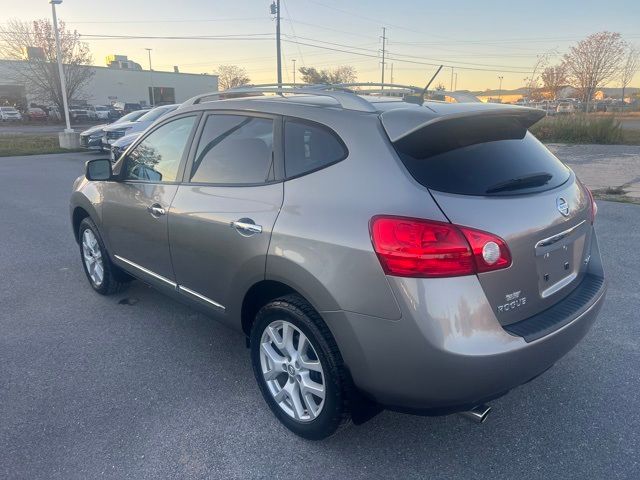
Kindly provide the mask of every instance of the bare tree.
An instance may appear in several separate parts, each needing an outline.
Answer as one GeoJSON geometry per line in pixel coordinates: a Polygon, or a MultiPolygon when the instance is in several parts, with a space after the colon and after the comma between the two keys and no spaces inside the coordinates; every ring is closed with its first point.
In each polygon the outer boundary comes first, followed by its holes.
{"type": "Polygon", "coordinates": [[[630,83],[637,72],[640,68],[640,53],[634,46],[629,46],[626,55],[626,59],[623,64],[620,76],[620,79],[622,87],[622,93],[623,109],[624,107],[625,89],[630,83]]]}
{"type": "Polygon", "coordinates": [[[357,74],[354,67],[345,65],[332,69],[317,70],[315,67],[300,67],[298,71],[300,72],[303,82],[309,84],[322,84],[345,83],[351,83],[355,82],[357,78],[357,74]]]}
{"type": "Polygon", "coordinates": [[[586,105],[586,111],[589,112],[589,105],[597,90],[619,75],[621,64],[623,60],[626,46],[619,33],[614,33],[605,31],[593,34],[571,47],[569,52],[564,57],[564,61],[567,67],[569,77],[572,82],[579,90],[583,101],[586,105]]]}
{"type": "MultiPolygon", "coordinates": [[[[57,65],[55,37],[52,24],[49,20],[43,19],[30,22],[10,20],[0,32],[0,57],[11,60],[10,66],[13,81],[24,84],[28,91],[41,101],[57,105],[60,112],[63,108],[62,93],[57,65]]],[[[67,97],[71,100],[80,98],[83,87],[89,82],[94,74],[93,70],[87,67],[93,60],[88,45],[80,40],[80,35],[77,31],[68,30],[63,21],[58,21],[58,27],[60,36],[61,52],[67,91],[67,97]]]]}
{"type": "Polygon", "coordinates": [[[535,63],[533,67],[530,75],[524,79],[525,83],[525,87],[528,93],[528,97],[536,96],[536,92],[540,89],[540,78],[542,70],[549,64],[549,58],[554,52],[550,51],[538,56],[535,63]]]}
{"type": "Polygon", "coordinates": [[[245,69],[235,65],[220,65],[218,68],[218,85],[220,90],[225,90],[248,84],[250,79],[245,69]]]}
{"type": "Polygon", "coordinates": [[[541,74],[541,79],[543,84],[543,88],[551,94],[553,100],[556,100],[559,91],[561,87],[565,86],[568,80],[566,64],[562,63],[561,64],[544,68],[541,74]]]}

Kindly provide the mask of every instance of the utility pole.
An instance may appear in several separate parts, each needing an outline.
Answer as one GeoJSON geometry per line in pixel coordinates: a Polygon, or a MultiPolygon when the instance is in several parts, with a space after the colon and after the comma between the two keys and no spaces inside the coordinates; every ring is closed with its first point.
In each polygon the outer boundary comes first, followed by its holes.
{"type": "Polygon", "coordinates": [[[382,68],[381,75],[382,91],[384,88],[385,66],[386,42],[387,38],[386,37],[386,29],[384,26],[382,29],[382,60],[381,64],[382,68]]]}
{"type": "Polygon", "coordinates": [[[499,98],[501,104],[502,90],[502,84],[503,76],[498,76],[499,82],[499,98]]]}
{"type": "Polygon", "coordinates": [[[70,126],[70,122],[65,75],[64,74],[63,63],[61,51],[61,47],[57,21],[56,9],[55,6],[62,3],[62,0],[49,0],[52,6],[53,26],[55,34],[57,62],[61,88],[63,106],[66,125],[65,133],[72,133],[73,131],[70,126]]]}
{"type": "Polygon", "coordinates": [[[294,88],[296,85],[296,59],[292,59],[293,67],[293,80],[294,88]]]}
{"type": "Polygon", "coordinates": [[[457,81],[458,75],[457,71],[454,75],[454,91],[457,91],[457,81]]]}
{"type": "Polygon", "coordinates": [[[153,78],[153,74],[151,58],[151,48],[146,48],[144,49],[148,51],[149,69],[150,73],[151,93],[151,100],[152,106],[155,106],[155,91],[153,78]]]}
{"type": "Polygon", "coordinates": [[[394,64],[392,62],[391,66],[390,77],[390,83],[393,84],[394,82],[393,73],[394,68],[394,64]]]}
{"type": "Polygon", "coordinates": [[[452,65],[451,70],[451,74],[450,87],[450,91],[453,91],[453,84],[454,72],[454,68],[452,65]]]}
{"type": "Polygon", "coordinates": [[[277,60],[277,81],[278,85],[282,85],[282,76],[281,53],[280,16],[280,0],[274,0],[271,5],[271,14],[276,16],[276,38],[277,60]]]}

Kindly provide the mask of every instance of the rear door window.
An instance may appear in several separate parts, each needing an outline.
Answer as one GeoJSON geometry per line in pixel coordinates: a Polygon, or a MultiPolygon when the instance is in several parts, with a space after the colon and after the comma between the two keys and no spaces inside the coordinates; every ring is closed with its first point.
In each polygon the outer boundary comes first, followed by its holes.
{"type": "Polygon", "coordinates": [[[207,117],[200,139],[192,167],[190,181],[196,183],[223,184],[233,185],[244,184],[259,184],[274,180],[273,129],[273,120],[269,118],[223,114],[212,114],[207,117]]]}
{"type": "Polygon", "coordinates": [[[342,141],[330,130],[326,127],[316,124],[297,120],[287,119],[285,123],[285,130],[284,134],[285,142],[285,171],[288,178],[299,176],[335,163],[347,157],[347,150],[342,141]]]}

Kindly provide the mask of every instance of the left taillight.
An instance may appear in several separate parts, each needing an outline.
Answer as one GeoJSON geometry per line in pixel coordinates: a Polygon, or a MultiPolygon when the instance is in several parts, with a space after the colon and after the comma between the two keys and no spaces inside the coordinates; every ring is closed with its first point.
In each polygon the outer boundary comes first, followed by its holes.
{"type": "Polygon", "coordinates": [[[511,256],[505,241],[498,236],[482,231],[449,223],[395,216],[376,216],[371,219],[370,229],[373,246],[384,270],[389,275],[409,277],[448,277],[468,275],[506,268],[511,265],[511,256]]]}

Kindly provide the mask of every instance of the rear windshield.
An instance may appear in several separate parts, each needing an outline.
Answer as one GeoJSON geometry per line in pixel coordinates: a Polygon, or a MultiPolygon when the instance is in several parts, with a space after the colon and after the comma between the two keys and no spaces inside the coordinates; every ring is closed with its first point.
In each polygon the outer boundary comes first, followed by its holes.
{"type": "Polygon", "coordinates": [[[161,107],[155,108],[150,111],[139,118],[139,121],[144,122],[152,122],[164,115],[176,109],[176,106],[169,106],[167,107],[161,107]]]}
{"type": "Polygon", "coordinates": [[[522,128],[510,128],[506,125],[494,125],[492,127],[502,127],[490,133],[477,125],[467,125],[468,131],[439,129],[438,135],[427,134],[419,135],[405,141],[396,142],[395,146],[404,164],[414,178],[425,187],[438,191],[458,194],[483,196],[527,194],[552,189],[565,183],[570,175],[570,170],[530,133],[522,128]]]}

